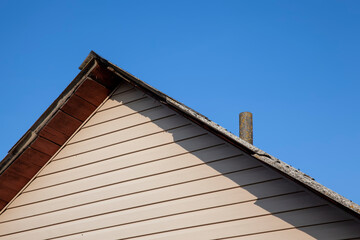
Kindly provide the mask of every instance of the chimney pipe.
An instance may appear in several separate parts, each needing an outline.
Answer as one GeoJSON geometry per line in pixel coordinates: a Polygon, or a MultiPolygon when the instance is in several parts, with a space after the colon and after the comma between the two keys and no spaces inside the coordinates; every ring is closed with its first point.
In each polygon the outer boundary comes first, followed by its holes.
{"type": "Polygon", "coordinates": [[[240,138],[246,141],[251,144],[253,144],[253,126],[252,113],[248,112],[243,112],[239,114],[239,134],[240,138]]]}

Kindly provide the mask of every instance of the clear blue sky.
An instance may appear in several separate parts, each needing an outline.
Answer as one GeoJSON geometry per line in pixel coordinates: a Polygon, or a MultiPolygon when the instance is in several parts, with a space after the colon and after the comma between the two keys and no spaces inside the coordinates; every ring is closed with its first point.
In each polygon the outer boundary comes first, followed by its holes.
{"type": "Polygon", "coordinates": [[[0,0],[0,52],[1,87],[0,102],[0,159],[12,147],[79,72],[78,68],[91,49],[102,56],[174,98],[193,108],[234,133],[238,134],[238,112],[251,111],[254,115],[254,145],[264,150],[315,178],[320,183],[360,204],[359,180],[360,158],[358,152],[360,144],[360,1],[287,1],[229,1],[185,1],[130,0],[126,1],[32,1],[0,0]]]}

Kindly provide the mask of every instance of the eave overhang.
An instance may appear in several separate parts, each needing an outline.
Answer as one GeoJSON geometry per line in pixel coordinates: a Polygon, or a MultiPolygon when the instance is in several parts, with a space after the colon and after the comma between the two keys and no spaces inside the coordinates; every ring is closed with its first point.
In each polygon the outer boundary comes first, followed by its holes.
{"type": "Polygon", "coordinates": [[[76,77],[52,104],[48,108],[32,126],[10,150],[4,159],[0,162],[0,209],[4,208],[28,183],[83,123],[108,96],[113,91],[120,81],[117,76],[105,68],[103,68],[95,58],[91,58],[76,77]]]}

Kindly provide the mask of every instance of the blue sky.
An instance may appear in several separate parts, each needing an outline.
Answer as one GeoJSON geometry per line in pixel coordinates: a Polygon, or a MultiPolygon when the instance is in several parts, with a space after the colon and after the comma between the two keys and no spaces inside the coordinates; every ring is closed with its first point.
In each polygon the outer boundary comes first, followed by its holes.
{"type": "Polygon", "coordinates": [[[1,28],[0,49],[1,90],[0,99],[0,158],[4,157],[7,152],[56,98],[78,73],[78,67],[91,50],[169,95],[210,118],[233,133],[238,134],[238,112],[251,111],[254,115],[254,145],[308,174],[324,185],[355,202],[360,203],[359,180],[360,157],[358,153],[360,142],[360,82],[360,1],[313,1],[209,1],[160,1],[156,0],[108,1],[14,1],[0,0],[0,24],[1,28]]]}

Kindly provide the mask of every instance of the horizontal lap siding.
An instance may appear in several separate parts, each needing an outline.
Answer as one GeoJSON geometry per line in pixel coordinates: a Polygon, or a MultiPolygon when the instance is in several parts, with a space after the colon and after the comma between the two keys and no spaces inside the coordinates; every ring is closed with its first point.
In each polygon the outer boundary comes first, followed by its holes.
{"type": "Polygon", "coordinates": [[[357,240],[354,238],[360,234],[360,231],[358,223],[354,221],[343,221],[334,223],[322,224],[314,226],[303,226],[298,229],[292,228],[284,230],[261,233],[248,236],[241,236],[226,238],[224,239],[239,240],[262,240],[266,239],[287,240],[291,239],[294,240],[301,240],[307,237],[311,234],[312,238],[311,239],[335,240],[342,239],[357,240]]]}
{"type": "MultiPolygon", "coordinates": [[[[275,213],[274,216],[266,214],[260,208],[256,208],[256,205],[250,203],[248,204],[239,204],[193,212],[154,219],[147,221],[130,224],[110,226],[92,231],[82,232],[75,235],[64,236],[60,239],[76,239],[80,237],[87,239],[141,239],[145,236],[160,234],[164,232],[181,231],[192,229],[200,230],[202,227],[208,231],[203,231],[195,235],[190,239],[211,239],[225,237],[235,235],[241,235],[252,234],[257,232],[270,231],[308,224],[319,224],[327,221],[342,220],[338,216],[336,211],[328,206],[321,206],[316,208],[295,210],[289,212],[279,213],[275,213]],[[281,219],[291,217],[296,215],[296,219],[291,224],[281,219]],[[209,228],[214,231],[208,232],[209,228]]],[[[31,237],[38,236],[36,232],[26,234],[31,237]]],[[[90,219],[86,219],[84,226],[88,226],[90,219]]],[[[42,231],[43,237],[49,234],[42,231]]],[[[77,228],[72,223],[69,227],[77,228]]],[[[61,235],[61,229],[56,229],[61,235]]],[[[121,217],[116,220],[122,220],[121,217]]]]}
{"type": "Polygon", "coordinates": [[[113,97],[104,103],[104,104],[98,112],[100,112],[113,108],[120,106],[118,105],[123,105],[128,104],[132,102],[135,102],[141,99],[147,98],[147,95],[144,93],[133,88],[120,94],[115,95],[111,96],[113,97]]]}
{"type": "Polygon", "coordinates": [[[119,83],[121,84],[119,88],[115,90],[115,93],[114,91],[113,96],[116,95],[121,94],[121,93],[129,91],[129,90],[134,88],[135,87],[131,84],[124,81],[125,82],[119,83]]]}
{"type": "MultiPolygon", "coordinates": [[[[182,198],[188,198],[199,195],[209,195],[218,192],[227,191],[233,189],[237,189],[237,193],[245,200],[254,199],[258,197],[266,197],[286,193],[299,192],[298,188],[288,182],[281,179],[276,179],[267,177],[263,177],[258,180],[249,182],[241,187],[228,179],[219,176],[211,178],[203,179],[196,181],[185,182],[174,185],[147,189],[143,191],[127,192],[117,192],[118,188],[114,187],[107,189],[105,188],[73,195],[62,198],[58,198],[46,201],[34,203],[18,207],[10,208],[2,218],[2,222],[10,221],[18,219],[43,215],[52,212],[57,212],[62,211],[76,207],[98,204],[102,203],[112,205],[116,203],[124,209],[136,207],[149,204],[157,204],[166,201],[170,201],[182,198]],[[255,192],[256,194],[247,193],[247,189],[251,192],[255,192]]],[[[228,174],[230,177],[236,173],[228,174]]]]}
{"type": "MultiPolygon", "coordinates": [[[[110,133],[96,138],[90,139],[87,141],[78,142],[78,143],[66,146],[58,155],[55,159],[60,159],[65,158],[70,156],[79,155],[88,152],[88,151],[101,150],[114,145],[119,145],[122,143],[132,141],[149,136],[155,135],[156,138],[158,133],[164,133],[164,131],[176,131],[175,129],[184,127],[189,125],[188,121],[182,117],[175,115],[162,119],[156,122],[156,125],[152,122],[146,124],[140,125],[134,128],[130,128],[117,132],[110,133]]],[[[169,134],[169,139],[171,136],[169,134]]]]}
{"type": "MultiPolygon", "coordinates": [[[[49,166],[42,171],[41,176],[44,176],[62,172],[67,173],[64,171],[72,171],[80,167],[83,169],[102,166],[112,169],[117,166],[122,167],[127,167],[145,161],[151,161],[179,154],[184,154],[209,147],[215,146],[222,144],[218,139],[201,134],[175,142],[169,141],[163,143],[149,144],[142,147],[139,143],[139,147],[134,150],[105,158],[101,156],[100,157],[91,159],[87,158],[77,158],[75,162],[73,158],[69,158],[51,162],[49,166]],[[189,151],[185,150],[182,146],[186,146],[189,151]],[[181,143],[181,146],[178,144],[181,143]]],[[[135,146],[140,141],[144,142],[141,139],[133,142],[135,146]]],[[[87,174],[89,173],[83,172],[81,174],[87,174]]]]}
{"type": "MultiPolygon", "coordinates": [[[[134,159],[135,161],[131,162],[131,159],[125,163],[120,160],[115,161],[105,164],[94,164],[85,166],[81,168],[76,168],[48,175],[44,175],[34,180],[34,181],[31,187],[27,188],[25,192],[33,191],[51,186],[65,184],[74,181],[90,180],[106,173],[109,177],[112,174],[118,175],[118,180],[127,180],[150,176],[156,174],[160,174],[172,171],[178,171],[183,172],[184,168],[200,168],[208,162],[209,165],[222,164],[232,164],[232,168],[247,168],[259,166],[259,164],[242,155],[237,152],[226,151],[224,155],[219,155],[219,150],[229,149],[226,146],[220,145],[213,146],[196,150],[191,153],[187,152],[155,159],[148,156],[138,159],[134,159]],[[200,157],[204,157],[206,157],[206,163],[198,158],[200,157]]],[[[132,157],[131,154],[128,158],[132,157]]]]}
{"type": "MultiPolygon", "coordinates": [[[[87,216],[90,209],[77,212],[78,216],[83,216],[74,221],[69,221],[66,215],[58,213],[55,217],[63,222],[58,223],[50,217],[49,219],[43,217],[41,223],[43,227],[50,225],[57,224],[52,231],[52,236],[58,236],[72,234],[78,229],[82,229],[82,231],[94,231],[98,229],[101,231],[108,228],[135,228],[135,232],[141,235],[149,233],[145,231],[136,230],[136,224],[140,224],[145,226],[149,224],[159,224],[158,230],[175,227],[188,226],[190,220],[195,216],[200,218],[194,222],[198,224],[206,224],[210,222],[226,221],[235,218],[248,218],[262,215],[267,216],[268,212],[257,205],[265,204],[272,207],[273,212],[280,212],[312,206],[316,203],[319,207],[324,203],[320,201],[315,201],[312,197],[304,193],[299,193],[269,198],[262,199],[255,201],[244,201],[233,193],[227,193],[204,197],[196,197],[189,199],[182,199],[175,201],[133,209],[115,211],[105,214],[98,214],[93,217],[87,216]],[[160,225],[164,222],[164,226],[160,225]]],[[[43,231],[39,228],[40,222],[23,221],[26,225],[22,229],[32,229],[28,236],[39,236],[43,231]]],[[[12,232],[11,226],[18,231],[20,228],[12,223],[5,224],[7,231],[12,232]]],[[[124,234],[123,237],[129,237],[124,234]]]]}
{"type": "Polygon", "coordinates": [[[331,222],[338,222],[336,235],[347,236],[341,224],[350,218],[330,206],[323,200],[319,199],[256,160],[196,125],[160,103],[128,84],[123,84],[98,110],[68,143],[0,217],[0,239],[41,239],[50,238],[75,239],[82,236],[88,239],[204,239],[253,237],[258,234],[263,234],[265,238],[284,238],[286,232],[300,239],[314,239],[305,232],[294,228],[309,225],[320,228],[331,222]]]}
{"type": "MultiPolygon", "coordinates": [[[[136,114],[128,115],[121,118],[114,119],[110,121],[84,128],[75,136],[70,140],[69,145],[82,141],[102,136],[102,135],[120,131],[129,128],[133,128],[139,125],[148,123],[153,121],[157,121],[170,116],[174,115],[174,112],[167,108],[160,105],[153,106],[144,113],[147,115],[136,114]]],[[[116,109],[110,111],[116,111],[116,109]]]]}
{"type": "Polygon", "coordinates": [[[341,221],[334,223],[317,224],[312,226],[302,226],[296,227],[292,226],[284,228],[261,231],[261,230],[252,233],[238,234],[241,232],[239,221],[233,221],[235,222],[222,223],[214,225],[210,225],[196,228],[192,228],[145,236],[137,239],[146,240],[181,240],[188,239],[205,240],[212,239],[223,240],[227,239],[232,240],[291,240],[315,239],[320,240],[333,240],[348,239],[354,240],[359,238],[353,238],[353,236],[358,236],[360,232],[357,221],[341,221]],[[221,234],[222,231],[229,233],[225,238],[223,233],[221,234]]]}
{"type": "MultiPolygon", "coordinates": [[[[115,108],[112,108],[108,110],[99,112],[90,119],[84,126],[84,128],[86,128],[95,125],[104,123],[110,121],[114,121],[115,119],[122,118],[122,117],[134,114],[145,112],[151,109],[161,105],[159,102],[153,99],[149,98],[142,98],[135,101],[134,101],[125,105],[119,104],[119,106],[115,108]]],[[[76,139],[75,136],[74,139],[76,139]]]]}

